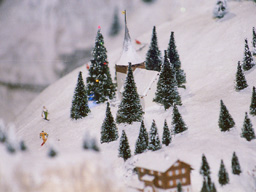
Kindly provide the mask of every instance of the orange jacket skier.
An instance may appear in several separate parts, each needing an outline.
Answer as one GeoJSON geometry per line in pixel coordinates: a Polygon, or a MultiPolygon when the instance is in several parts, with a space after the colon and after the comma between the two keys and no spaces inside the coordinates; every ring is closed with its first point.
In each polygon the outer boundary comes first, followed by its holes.
{"type": "Polygon", "coordinates": [[[40,140],[42,138],[43,139],[43,143],[40,145],[43,146],[47,140],[48,136],[49,135],[45,132],[43,130],[40,134],[40,140]]]}

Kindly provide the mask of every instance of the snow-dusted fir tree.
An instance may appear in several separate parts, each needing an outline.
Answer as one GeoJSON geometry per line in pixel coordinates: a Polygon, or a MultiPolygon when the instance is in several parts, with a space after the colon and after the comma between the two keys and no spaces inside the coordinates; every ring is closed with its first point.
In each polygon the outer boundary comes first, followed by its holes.
{"type": "Polygon", "coordinates": [[[93,60],[91,60],[91,64],[89,70],[89,74],[87,78],[87,89],[88,95],[92,95],[93,99],[98,103],[100,103],[104,102],[109,99],[113,99],[115,96],[116,87],[112,81],[111,75],[109,70],[107,58],[107,51],[104,44],[104,38],[99,29],[97,33],[95,44],[95,46],[92,53],[93,55],[93,60]]]}
{"type": "Polygon", "coordinates": [[[137,92],[137,88],[135,83],[131,65],[131,63],[129,63],[128,70],[124,86],[124,90],[122,96],[122,100],[119,106],[117,113],[116,122],[119,123],[126,123],[130,124],[133,122],[138,122],[142,120],[142,117],[144,113],[141,106],[139,96],[137,92]]]}
{"type": "Polygon", "coordinates": [[[230,129],[231,128],[235,126],[235,123],[233,119],[229,113],[229,112],[222,100],[220,102],[220,108],[221,106],[220,112],[219,119],[218,123],[221,130],[222,131],[229,131],[230,129]]]}
{"type": "Polygon", "coordinates": [[[213,182],[210,192],[217,192],[216,188],[214,183],[213,182]]]}
{"type": "Polygon", "coordinates": [[[247,111],[245,114],[245,117],[243,125],[242,132],[241,136],[245,138],[248,141],[252,141],[250,140],[255,139],[255,134],[251,121],[248,116],[247,111]]]}
{"type": "Polygon", "coordinates": [[[184,70],[181,69],[181,64],[178,52],[176,47],[174,35],[174,32],[171,32],[171,34],[167,50],[168,57],[170,61],[171,64],[173,64],[175,70],[176,76],[176,80],[179,87],[181,87],[185,82],[186,84],[186,73],[185,75],[184,70]]]}
{"type": "Polygon", "coordinates": [[[151,43],[148,51],[146,55],[146,68],[147,70],[151,70],[160,71],[162,63],[161,54],[161,52],[158,47],[157,38],[156,28],[155,26],[153,27],[151,43]]]}
{"type": "Polygon", "coordinates": [[[210,172],[211,174],[210,169],[210,168],[206,158],[204,154],[202,156],[202,161],[200,170],[200,174],[205,178],[203,179],[207,179],[208,176],[210,176],[210,172]]]}
{"type": "Polygon", "coordinates": [[[165,51],[164,60],[159,77],[157,84],[157,89],[155,95],[155,99],[154,97],[153,101],[163,105],[165,109],[165,110],[174,105],[174,104],[178,105],[182,105],[181,99],[179,94],[178,91],[176,78],[175,74],[175,70],[173,66],[169,61],[168,57],[167,56],[167,51],[165,51]]]}
{"type": "Polygon", "coordinates": [[[170,133],[166,120],[165,120],[163,129],[162,144],[165,144],[167,147],[171,142],[171,138],[172,140],[170,133]]]}
{"type": "Polygon", "coordinates": [[[140,128],[139,136],[138,136],[135,146],[135,150],[134,154],[136,155],[137,154],[143,153],[148,147],[148,134],[144,124],[144,121],[142,120],[140,128]]]}
{"type": "Polygon", "coordinates": [[[118,9],[115,9],[113,21],[112,26],[111,24],[110,36],[115,36],[120,32],[121,28],[120,19],[119,21],[118,13],[118,9]]]}
{"type": "Polygon", "coordinates": [[[241,65],[240,64],[240,60],[238,63],[236,77],[236,83],[235,88],[238,92],[239,91],[247,87],[248,87],[248,85],[243,72],[242,69],[241,65]]]}
{"type": "Polygon", "coordinates": [[[250,50],[249,49],[248,42],[246,38],[245,41],[245,49],[244,53],[243,64],[242,63],[243,70],[247,71],[251,69],[255,64],[253,60],[252,54],[250,50]]]}
{"type": "Polygon", "coordinates": [[[114,141],[118,139],[118,131],[113,117],[110,109],[109,102],[107,102],[106,115],[101,128],[101,143],[109,142],[114,141]]]}
{"type": "Polygon", "coordinates": [[[223,160],[221,160],[221,163],[218,175],[219,179],[218,180],[221,186],[222,184],[222,186],[228,184],[229,182],[229,176],[224,165],[223,160]]]}
{"type": "Polygon", "coordinates": [[[205,178],[203,181],[203,184],[200,192],[210,192],[208,189],[207,184],[205,178]]]}
{"type": "Polygon", "coordinates": [[[181,183],[179,182],[177,186],[177,192],[183,192],[181,183]]]}
{"type": "Polygon", "coordinates": [[[236,154],[234,151],[232,158],[232,170],[233,174],[240,175],[241,171],[242,173],[238,158],[236,155],[236,154]]]}
{"type": "Polygon", "coordinates": [[[88,106],[88,102],[87,95],[84,83],[82,76],[82,72],[80,70],[78,77],[77,83],[74,94],[72,102],[71,111],[70,117],[73,119],[77,119],[76,120],[87,116],[90,111],[89,107],[88,106]]]}
{"type": "Polygon", "coordinates": [[[254,116],[256,115],[256,91],[254,85],[253,88],[251,100],[250,109],[250,114],[254,116]]]}
{"type": "Polygon", "coordinates": [[[224,17],[224,15],[228,12],[227,7],[227,1],[225,0],[217,0],[216,4],[213,11],[213,16],[216,18],[220,18],[224,17]]]}
{"type": "Polygon", "coordinates": [[[122,134],[122,135],[120,139],[119,150],[119,157],[122,157],[125,161],[129,158],[131,157],[131,152],[127,137],[125,132],[123,129],[122,134]]]}
{"type": "Polygon", "coordinates": [[[252,46],[253,51],[252,49],[253,55],[256,55],[256,34],[255,29],[253,26],[253,31],[252,44],[253,48],[252,46]]]}
{"type": "Polygon", "coordinates": [[[188,129],[185,123],[182,118],[181,114],[180,114],[176,105],[174,105],[173,110],[172,125],[173,125],[174,133],[176,134],[186,131],[188,129]]]}
{"type": "Polygon", "coordinates": [[[148,149],[154,151],[161,149],[162,146],[161,145],[158,133],[156,124],[154,120],[153,120],[150,131],[149,136],[149,140],[148,149]]]}

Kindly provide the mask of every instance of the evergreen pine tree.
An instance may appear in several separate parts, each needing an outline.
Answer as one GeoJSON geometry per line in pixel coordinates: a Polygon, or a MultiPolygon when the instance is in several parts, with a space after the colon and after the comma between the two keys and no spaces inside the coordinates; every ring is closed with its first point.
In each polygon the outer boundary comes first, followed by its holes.
{"type": "Polygon", "coordinates": [[[241,171],[242,173],[238,158],[236,155],[235,151],[233,154],[232,161],[232,170],[233,174],[240,175],[241,171]]]}
{"type": "Polygon", "coordinates": [[[203,185],[200,192],[210,192],[208,189],[207,184],[205,180],[203,180],[203,185]]]}
{"type": "MultiPolygon", "coordinates": [[[[253,51],[252,49],[253,55],[256,55],[256,34],[254,26],[253,28],[253,34],[252,41],[253,51]]],[[[255,2],[256,2],[256,1],[255,0],[255,2]]]]}
{"type": "Polygon", "coordinates": [[[254,86],[253,88],[251,100],[250,109],[250,114],[254,116],[256,115],[256,91],[254,86]]]}
{"type": "Polygon", "coordinates": [[[211,174],[210,169],[210,168],[206,158],[204,154],[202,156],[202,162],[200,170],[200,174],[204,177],[204,181],[209,175],[210,177],[210,172],[211,174]]]}
{"type": "Polygon", "coordinates": [[[165,144],[167,147],[171,142],[171,138],[172,140],[170,133],[166,120],[165,120],[163,129],[162,144],[165,144]]]}
{"type": "Polygon", "coordinates": [[[26,145],[25,145],[24,141],[21,141],[20,144],[20,150],[22,151],[26,151],[27,149],[26,145]]]}
{"type": "Polygon", "coordinates": [[[124,130],[122,131],[122,135],[120,139],[119,152],[119,157],[122,157],[124,160],[125,161],[129,158],[131,157],[131,152],[127,137],[124,130]]]}
{"type": "Polygon", "coordinates": [[[89,107],[88,106],[87,94],[85,88],[85,87],[82,76],[82,72],[80,70],[78,77],[78,79],[74,94],[72,102],[71,113],[70,117],[73,119],[77,119],[76,120],[87,116],[90,111],[89,107]]]}
{"type": "Polygon", "coordinates": [[[224,104],[222,100],[220,102],[221,106],[220,115],[219,114],[219,119],[218,123],[221,130],[222,131],[229,131],[230,129],[231,128],[235,126],[235,123],[233,119],[229,113],[229,112],[224,104]]]}
{"type": "Polygon", "coordinates": [[[115,36],[120,32],[121,26],[118,15],[118,9],[115,9],[113,21],[110,32],[110,36],[115,36]]]}
{"type": "Polygon", "coordinates": [[[101,103],[104,102],[108,99],[112,99],[116,96],[115,95],[116,88],[112,81],[111,75],[109,70],[107,58],[107,51],[104,45],[104,38],[99,29],[97,33],[95,44],[95,46],[92,53],[93,55],[93,60],[91,60],[91,65],[89,69],[89,74],[87,78],[87,90],[89,97],[91,94],[93,98],[97,103],[101,103]]]}
{"type": "Polygon", "coordinates": [[[140,130],[138,138],[136,142],[135,149],[134,155],[135,153],[135,155],[138,154],[142,153],[147,149],[148,145],[148,134],[144,124],[144,121],[142,120],[140,128],[140,130]]]}
{"type": "Polygon", "coordinates": [[[251,52],[250,52],[247,39],[245,39],[245,49],[244,53],[243,66],[242,64],[243,70],[247,71],[251,69],[255,64],[253,60],[251,52]]]}
{"type": "Polygon", "coordinates": [[[148,149],[154,151],[161,149],[161,145],[159,137],[157,130],[157,128],[154,120],[153,120],[150,131],[149,136],[149,142],[148,149]]]}
{"type": "Polygon", "coordinates": [[[217,0],[215,7],[213,11],[213,16],[216,18],[223,18],[226,13],[228,12],[227,9],[227,1],[225,0],[217,0]]]}
{"type": "Polygon", "coordinates": [[[248,141],[252,141],[250,140],[255,139],[255,135],[254,130],[252,126],[251,120],[249,118],[247,112],[245,113],[245,117],[242,130],[242,134],[241,136],[245,138],[248,141]]]}
{"type": "Polygon", "coordinates": [[[240,63],[240,60],[238,63],[236,77],[236,85],[235,87],[237,91],[241,90],[247,87],[248,87],[248,85],[242,70],[240,63]]]}
{"type": "Polygon", "coordinates": [[[211,187],[211,188],[210,192],[217,192],[214,182],[211,187]]]}
{"type": "Polygon", "coordinates": [[[174,35],[174,32],[171,32],[171,34],[167,50],[168,57],[170,61],[171,64],[173,64],[175,70],[177,83],[180,88],[182,85],[182,84],[186,83],[186,73],[185,75],[184,70],[181,69],[181,64],[178,52],[176,47],[174,35]]]}
{"type": "Polygon", "coordinates": [[[146,57],[146,68],[147,70],[151,70],[160,71],[162,63],[161,57],[161,53],[158,47],[157,38],[156,30],[155,26],[153,27],[151,43],[148,51],[146,57]]]}
{"type": "Polygon", "coordinates": [[[52,158],[56,156],[57,154],[57,152],[52,148],[51,147],[48,153],[48,156],[52,158]]]}
{"type": "Polygon", "coordinates": [[[165,50],[164,60],[159,77],[157,84],[157,89],[155,95],[155,99],[154,97],[153,101],[158,103],[164,105],[165,110],[174,105],[174,104],[178,105],[182,105],[180,96],[178,92],[177,85],[177,83],[175,75],[175,70],[172,64],[170,64],[169,60],[167,57],[167,53],[165,50]]]}
{"type": "Polygon", "coordinates": [[[180,114],[176,105],[174,105],[173,109],[173,113],[172,124],[174,127],[174,133],[177,134],[183,132],[187,130],[187,127],[185,123],[182,118],[181,114],[180,114]]]}
{"type": "Polygon", "coordinates": [[[222,159],[221,162],[220,169],[218,174],[219,180],[218,178],[220,185],[224,186],[222,185],[225,185],[229,183],[229,177],[228,173],[227,173],[222,159]]]}
{"type": "Polygon", "coordinates": [[[183,192],[181,183],[179,182],[177,186],[177,192],[183,192]]]}
{"type": "Polygon", "coordinates": [[[101,130],[101,143],[109,142],[114,141],[118,139],[118,131],[113,117],[109,106],[109,102],[107,102],[106,115],[106,116],[102,125],[101,130]]]}
{"type": "Polygon", "coordinates": [[[122,100],[119,106],[117,113],[116,122],[119,123],[126,123],[130,124],[133,122],[137,122],[142,120],[142,116],[144,113],[141,106],[139,97],[134,79],[132,70],[131,65],[131,63],[129,63],[128,70],[124,87],[124,91],[122,96],[122,100]]]}

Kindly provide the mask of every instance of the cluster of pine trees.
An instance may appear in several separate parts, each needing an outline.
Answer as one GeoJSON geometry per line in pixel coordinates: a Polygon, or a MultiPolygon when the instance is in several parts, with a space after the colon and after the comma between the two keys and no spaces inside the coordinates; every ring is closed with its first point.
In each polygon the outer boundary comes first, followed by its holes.
{"type": "MultiPolygon", "coordinates": [[[[210,174],[211,174],[210,167],[204,154],[202,156],[202,161],[200,169],[200,174],[202,175],[203,179],[203,184],[201,190],[201,192],[215,192],[217,191],[214,183],[212,182],[210,174]]],[[[219,184],[223,186],[229,183],[229,176],[224,164],[223,160],[221,160],[220,168],[218,174],[218,180],[219,184]]],[[[232,167],[232,173],[235,175],[240,175],[241,171],[242,172],[239,162],[238,158],[235,152],[233,152],[233,155],[231,161],[232,167]]]]}

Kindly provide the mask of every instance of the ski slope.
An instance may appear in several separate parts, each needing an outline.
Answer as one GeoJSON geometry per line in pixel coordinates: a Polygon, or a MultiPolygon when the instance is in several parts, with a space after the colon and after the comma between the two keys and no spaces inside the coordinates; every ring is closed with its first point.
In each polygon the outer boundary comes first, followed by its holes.
{"type": "MultiPolygon", "coordinates": [[[[45,181],[51,182],[50,189],[57,189],[61,184],[57,182],[53,182],[46,177],[41,176],[44,171],[40,168],[43,164],[48,171],[59,169],[72,171],[72,162],[81,167],[84,160],[93,164],[95,168],[103,166],[112,171],[105,172],[103,179],[109,179],[113,181],[108,185],[115,186],[108,191],[122,191],[116,188],[119,183],[125,187],[127,191],[134,191],[131,187],[136,181],[136,174],[132,172],[135,163],[142,160],[148,160],[147,163],[155,163],[156,156],[168,157],[175,160],[179,159],[191,165],[193,169],[191,176],[193,192],[200,191],[202,186],[202,178],[199,172],[202,154],[205,154],[211,169],[211,177],[216,187],[218,192],[244,192],[256,190],[255,180],[249,175],[256,164],[256,155],[255,140],[248,142],[240,136],[245,113],[249,110],[252,88],[256,83],[256,67],[245,73],[249,87],[237,93],[234,88],[234,83],[237,66],[237,62],[243,60],[244,42],[245,37],[251,42],[252,35],[252,27],[256,25],[256,4],[249,1],[238,2],[229,0],[229,12],[223,19],[217,20],[212,18],[212,12],[215,1],[208,1],[202,0],[190,2],[173,0],[173,5],[176,11],[170,13],[170,20],[156,26],[159,47],[162,52],[167,48],[171,31],[175,31],[175,38],[183,69],[187,75],[187,90],[179,89],[183,104],[179,110],[189,130],[172,138],[172,144],[155,152],[149,152],[139,155],[133,156],[125,162],[118,156],[119,140],[108,144],[99,144],[101,150],[100,154],[82,151],[81,147],[84,136],[88,134],[100,141],[100,129],[105,116],[106,104],[101,104],[91,107],[91,112],[86,118],[75,121],[70,120],[70,108],[79,70],[82,71],[85,81],[88,72],[85,66],[78,68],[43,91],[27,108],[19,117],[16,122],[18,139],[24,139],[30,151],[25,154],[17,154],[15,158],[6,153],[0,161],[1,168],[3,167],[3,163],[10,162],[8,167],[0,170],[0,175],[8,170],[10,175],[6,182],[10,184],[13,176],[11,171],[18,165],[32,175],[36,174],[37,181],[33,186],[39,186],[45,181]],[[235,122],[236,126],[229,132],[222,133],[218,127],[218,119],[220,108],[220,99],[223,100],[235,122]],[[222,158],[230,178],[230,183],[222,187],[218,183],[218,172],[222,158]],[[243,173],[239,176],[232,175],[231,160],[234,150],[237,154],[243,173]],[[55,147],[60,154],[54,161],[46,157],[48,150],[51,146],[55,147]],[[41,141],[38,135],[43,130],[49,134],[49,138],[44,147],[40,147],[41,141]],[[44,121],[40,115],[44,105],[48,108],[50,121],[44,121]]],[[[164,120],[166,119],[170,129],[172,118],[172,108],[165,111],[162,106],[157,104],[146,109],[144,117],[146,129],[149,131],[153,118],[156,122],[160,138],[162,138],[164,120]]],[[[120,136],[123,129],[126,131],[130,146],[133,154],[139,130],[140,123],[134,123],[130,125],[121,124],[117,126],[120,136]]],[[[114,66],[120,55],[122,46],[119,49],[108,53],[112,77],[114,77],[114,66]]],[[[138,37],[132,37],[149,44],[151,39],[151,29],[147,32],[138,37]]],[[[120,100],[112,100],[110,107],[115,118],[120,100]]],[[[149,46],[139,52],[140,56],[144,59],[149,46]]],[[[58,180],[63,177],[64,173],[60,171],[53,176],[58,180]]],[[[155,7],[159,11],[160,5],[164,6],[163,1],[157,1],[155,7]]],[[[250,117],[252,123],[256,128],[256,117],[250,117]]],[[[72,182],[72,176],[67,176],[67,181],[72,182]]],[[[154,11],[153,7],[148,7],[148,11],[154,11]]],[[[16,178],[17,182],[24,183],[24,182],[16,178]]],[[[166,7],[162,9],[167,11],[166,7]]]]}

